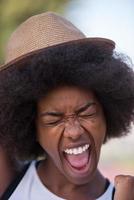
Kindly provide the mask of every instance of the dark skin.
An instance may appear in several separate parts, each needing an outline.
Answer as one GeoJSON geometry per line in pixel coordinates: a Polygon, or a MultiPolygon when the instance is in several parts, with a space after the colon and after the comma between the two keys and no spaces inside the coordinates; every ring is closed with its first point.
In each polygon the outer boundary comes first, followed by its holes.
{"type": "MultiPolygon", "coordinates": [[[[50,93],[47,97],[40,100],[38,106],[37,129],[37,139],[41,145],[47,153],[47,160],[40,162],[38,167],[37,172],[43,184],[51,191],[55,194],[65,199],[73,200],[76,199],[83,200],[87,199],[90,200],[94,200],[98,197],[104,193],[105,189],[106,179],[100,173],[97,168],[101,146],[103,142],[105,135],[106,128],[105,119],[101,106],[91,91],[87,96],[87,92],[75,88],[69,89],[64,87],[50,93]],[[69,144],[70,144],[70,140],[72,144],[82,141],[90,142],[92,149],[90,153],[91,160],[86,172],[86,177],[84,173],[80,174],[75,172],[74,171],[70,173],[70,168],[65,168],[65,166],[60,163],[58,152],[69,144]],[[77,120],[79,118],[83,126],[81,127],[77,120]],[[54,136],[54,141],[50,138],[54,136]],[[59,110],[55,107],[58,105],[59,110]],[[78,118],[74,118],[76,114],[78,118]],[[65,120],[61,120],[62,116],[65,120]],[[42,140],[45,136],[46,140],[42,140]],[[64,116],[63,115],[63,111],[65,112],[64,116]],[[57,121],[55,124],[55,120],[57,121]]],[[[19,169],[17,165],[10,160],[7,153],[0,145],[0,196],[2,194],[17,174],[19,169]]],[[[114,200],[134,200],[134,177],[130,176],[126,176],[120,175],[115,178],[115,186],[116,190],[114,200]]]]}
{"type": "Polygon", "coordinates": [[[17,174],[19,169],[17,169],[15,163],[12,163],[14,162],[10,160],[8,155],[4,148],[1,145],[0,147],[0,196],[2,196],[2,195],[6,189],[12,181],[17,174]]]}
{"type": "MultiPolygon", "coordinates": [[[[40,162],[38,167],[37,172],[43,184],[52,192],[58,196],[65,199],[72,200],[76,199],[83,200],[87,199],[90,200],[94,200],[100,196],[105,192],[105,188],[106,180],[97,168],[98,162],[99,160],[100,150],[104,140],[106,132],[106,122],[102,107],[101,106],[95,96],[91,91],[89,92],[73,87],[72,88],[66,87],[62,87],[56,89],[49,93],[46,97],[41,99],[38,104],[38,114],[36,123],[37,125],[37,139],[40,144],[45,151],[47,155],[47,160],[40,162]],[[65,165],[63,156],[61,154],[60,150],[62,150],[71,144],[72,145],[83,143],[84,140],[91,145],[90,159],[90,163],[85,174],[83,173],[79,174],[74,170],[73,172],[65,165]]],[[[115,193],[114,200],[134,200],[134,177],[130,176],[125,176],[122,175],[115,177],[115,186],[116,190],[115,193]]]]}
{"type": "Polygon", "coordinates": [[[77,185],[77,186],[70,183],[70,185],[64,183],[65,181],[61,173],[56,175],[56,174],[58,170],[56,169],[55,168],[55,173],[54,179],[51,174],[45,173],[44,175],[44,167],[47,172],[48,172],[51,166],[50,167],[48,162],[46,165],[46,161],[45,163],[42,162],[39,167],[38,169],[38,173],[40,176],[40,178],[44,185],[51,191],[53,191],[53,193],[63,198],[64,199],[77,199],[84,200],[85,198],[89,200],[93,200],[95,198],[91,197],[94,196],[96,194],[99,196],[104,193],[105,189],[106,180],[105,179],[99,171],[97,171],[95,179],[95,180],[92,181],[92,185],[88,184],[81,185],[77,185]],[[101,187],[96,187],[96,183],[101,185],[99,186],[101,187]],[[60,176],[60,178],[57,184],[57,178],[59,178],[60,176]],[[47,164],[49,166],[46,166],[47,164]]]}
{"type": "Polygon", "coordinates": [[[103,194],[105,190],[106,179],[100,173],[97,168],[98,160],[99,160],[100,150],[104,140],[106,131],[106,126],[105,119],[102,108],[98,101],[92,92],[87,93],[86,91],[77,88],[61,87],[51,92],[44,98],[39,101],[38,106],[37,129],[37,140],[47,153],[47,158],[45,161],[41,162],[38,168],[38,174],[41,180],[46,187],[55,194],[65,199],[73,200],[76,199],[84,200],[87,199],[92,200],[97,198],[103,194]],[[87,144],[89,143],[91,147],[89,160],[84,169],[76,171],[71,169],[71,167],[66,164],[63,151],[71,146],[72,148],[76,146],[76,147],[81,146],[86,143],[87,144]],[[74,118],[76,114],[78,118],[74,118]],[[100,187],[96,187],[97,184],[100,187]]]}
{"type": "Polygon", "coordinates": [[[115,177],[115,186],[116,190],[114,198],[114,200],[134,200],[134,177],[129,175],[119,175],[115,177]]]}

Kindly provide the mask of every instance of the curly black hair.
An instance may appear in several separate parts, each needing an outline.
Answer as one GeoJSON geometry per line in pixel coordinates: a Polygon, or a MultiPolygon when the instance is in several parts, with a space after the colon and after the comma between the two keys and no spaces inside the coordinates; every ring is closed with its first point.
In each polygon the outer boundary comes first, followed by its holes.
{"type": "Polygon", "coordinates": [[[134,72],[131,65],[124,61],[124,56],[119,56],[113,51],[105,47],[94,44],[80,44],[76,45],[72,43],[65,46],[59,45],[52,48],[47,48],[39,52],[29,56],[24,62],[23,60],[14,65],[14,64],[7,69],[0,72],[0,142],[5,144],[12,154],[24,159],[33,158],[42,155],[43,151],[36,140],[36,129],[35,124],[36,114],[36,108],[38,100],[43,96],[47,95],[50,90],[63,85],[80,87],[94,92],[102,105],[106,117],[107,127],[106,142],[109,138],[118,137],[125,135],[129,132],[134,116],[134,72]]]}

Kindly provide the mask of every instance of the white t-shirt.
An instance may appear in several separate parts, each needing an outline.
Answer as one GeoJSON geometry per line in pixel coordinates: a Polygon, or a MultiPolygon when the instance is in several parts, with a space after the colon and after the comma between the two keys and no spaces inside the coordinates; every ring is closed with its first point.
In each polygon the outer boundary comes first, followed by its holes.
{"type": "MultiPolygon", "coordinates": [[[[10,200],[66,200],[57,196],[48,190],[42,183],[36,171],[36,163],[34,160],[29,167],[27,171],[17,187],[9,199],[10,200]]],[[[112,200],[112,196],[113,186],[111,183],[108,188],[104,194],[100,197],[95,200],[112,200]]]]}

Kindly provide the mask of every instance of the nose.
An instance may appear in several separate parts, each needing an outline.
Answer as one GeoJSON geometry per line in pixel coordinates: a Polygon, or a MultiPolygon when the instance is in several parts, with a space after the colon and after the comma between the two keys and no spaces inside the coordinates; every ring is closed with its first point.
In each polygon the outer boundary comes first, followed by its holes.
{"type": "Polygon", "coordinates": [[[65,124],[64,135],[64,137],[74,139],[72,140],[76,140],[79,139],[81,135],[82,135],[84,131],[82,127],[79,122],[80,121],[78,121],[74,119],[72,119],[68,120],[65,124]]]}

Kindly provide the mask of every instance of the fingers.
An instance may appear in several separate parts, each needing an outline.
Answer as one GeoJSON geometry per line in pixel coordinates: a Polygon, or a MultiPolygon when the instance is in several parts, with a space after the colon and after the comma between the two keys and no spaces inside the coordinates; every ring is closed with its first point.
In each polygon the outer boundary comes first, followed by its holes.
{"type": "Polygon", "coordinates": [[[125,175],[119,175],[115,177],[115,193],[114,200],[134,200],[134,178],[133,176],[125,175]]]}

